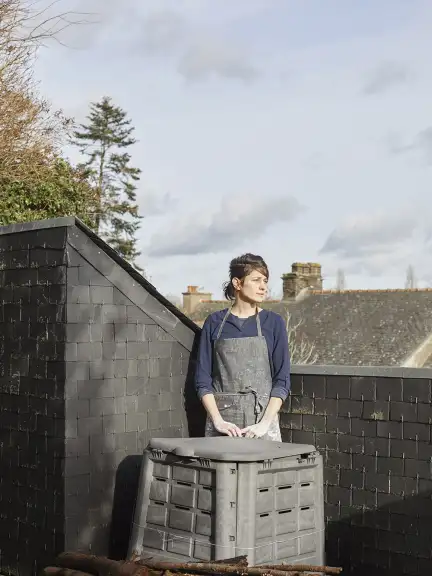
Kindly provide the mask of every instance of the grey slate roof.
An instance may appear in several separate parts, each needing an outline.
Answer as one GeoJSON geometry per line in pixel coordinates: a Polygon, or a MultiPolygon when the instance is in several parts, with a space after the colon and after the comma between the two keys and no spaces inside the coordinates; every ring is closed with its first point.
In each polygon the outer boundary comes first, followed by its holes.
{"type": "Polygon", "coordinates": [[[299,336],[304,335],[315,345],[317,356],[316,364],[380,366],[400,366],[408,356],[412,354],[432,332],[432,289],[423,290],[375,290],[332,292],[314,292],[303,300],[289,305],[293,325],[302,322],[298,329],[299,336]]]}
{"type": "MultiPolygon", "coordinates": [[[[168,300],[147,280],[96,234],[76,217],[63,217],[52,219],[22,223],[18,223],[0,227],[0,235],[6,235],[53,228],[68,228],[68,242],[80,253],[90,261],[95,267],[108,276],[112,267],[112,261],[116,262],[124,271],[146,290],[150,298],[142,298],[142,289],[139,295],[135,293],[142,302],[134,302],[146,313],[175,337],[188,349],[192,350],[194,336],[200,329],[195,323],[168,300]]],[[[122,279],[119,277],[109,279],[121,290],[122,279]]],[[[132,294],[130,300],[134,300],[132,294]]]]}
{"type": "MultiPolygon", "coordinates": [[[[269,308],[286,318],[289,311],[293,327],[302,322],[295,332],[299,340],[305,338],[314,345],[316,356],[315,365],[390,366],[400,366],[422,343],[432,332],[432,289],[414,290],[374,290],[320,291],[312,292],[302,300],[295,302],[266,302],[263,307],[269,308]]],[[[200,324],[209,313],[226,307],[227,303],[223,301],[214,301],[200,305],[191,318],[200,324]]],[[[431,357],[424,366],[432,366],[431,357]]]]}

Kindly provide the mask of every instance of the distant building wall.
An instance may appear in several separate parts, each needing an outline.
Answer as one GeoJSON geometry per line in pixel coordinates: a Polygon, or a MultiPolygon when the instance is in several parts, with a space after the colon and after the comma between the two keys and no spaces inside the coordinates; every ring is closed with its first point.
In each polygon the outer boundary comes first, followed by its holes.
{"type": "Polygon", "coordinates": [[[188,286],[187,291],[183,293],[183,304],[182,308],[187,315],[193,314],[202,301],[211,300],[213,294],[205,292],[199,292],[198,286],[188,286]]]}

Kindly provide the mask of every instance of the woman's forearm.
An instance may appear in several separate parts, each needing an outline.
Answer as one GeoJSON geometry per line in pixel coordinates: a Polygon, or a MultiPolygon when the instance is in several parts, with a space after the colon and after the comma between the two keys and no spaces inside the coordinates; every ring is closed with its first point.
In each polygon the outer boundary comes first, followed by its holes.
{"type": "Polygon", "coordinates": [[[214,394],[209,393],[202,396],[201,400],[204,407],[206,411],[213,423],[223,420],[221,416],[215,400],[214,394]]]}
{"type": "Polygon", "coordinates": [[[272,422],[279,412],[283,402],[280,398],[276,397],[271,397],[268,404],[263,416],[262,421],[268,423],[272,422]]]}

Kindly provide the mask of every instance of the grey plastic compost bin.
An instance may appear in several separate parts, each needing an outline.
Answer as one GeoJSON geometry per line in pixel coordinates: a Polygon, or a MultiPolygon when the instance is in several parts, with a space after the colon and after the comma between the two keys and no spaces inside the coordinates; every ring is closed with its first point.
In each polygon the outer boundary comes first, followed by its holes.
{"type": "Polygon", "coordinates": [[[156,559],[183,561],[200,561],[219,560],[244,554],[248,556],[249,565],[286,562],[324,565],[323,473],[322,458],[313,446],[240,438],[216,437],[206,438],[152,439],[144,453],[133,527],[131,533],[129,557],[150,556],[156,559]]]}

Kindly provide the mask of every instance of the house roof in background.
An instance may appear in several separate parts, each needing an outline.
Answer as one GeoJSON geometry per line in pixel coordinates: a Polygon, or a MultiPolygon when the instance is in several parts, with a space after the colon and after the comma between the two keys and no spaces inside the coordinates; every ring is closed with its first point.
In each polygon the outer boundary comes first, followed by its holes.
{"type": "Polygon", "coordinates": [[[317,357],[316,364],[332,364],[382,366],[400,366],[432,333],[432,289],[373,290],[314,291],[304,300],[290,304],[288,308],[294,326],[300,323],[297,329],[299,337],[305,337],[314,344],[317,357]]]}
{"type": "MultiPolygon", "coordinates": [[[[432,333],[432,289],[399,289],[394,290],[379,290],[311,291],[300,300],[294,302],[276,301],[265,302],[262,307],[271,309],[285,318],[290,314],[292,326],[297,326],[296,333],[299,340],[306,338],[315,348],[316,359],[315,363],[319,365],[386,366],[400,366],[432,333]]],[[[210,313],[227,307],[227,301],[211,301],[201,303],[191,316],[193,320],[201,324],[210,313]]],[[[426,364],[432,366],[432,357],[426,364]]]]}

